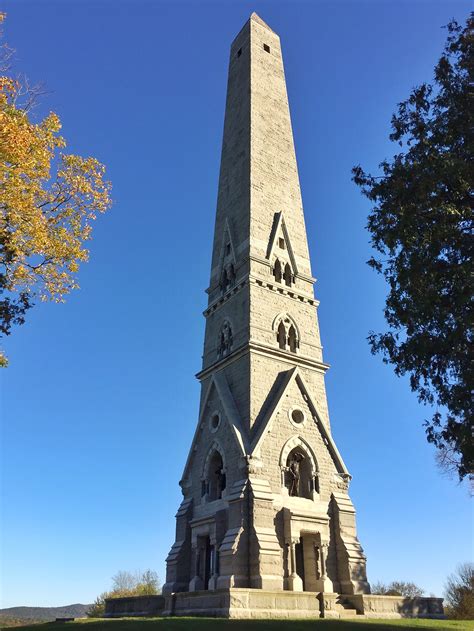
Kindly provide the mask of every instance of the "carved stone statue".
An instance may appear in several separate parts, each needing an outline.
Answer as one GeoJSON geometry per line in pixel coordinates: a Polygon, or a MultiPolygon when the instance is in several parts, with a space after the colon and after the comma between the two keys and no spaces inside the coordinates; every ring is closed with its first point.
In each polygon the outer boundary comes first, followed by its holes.
{"type": "Polygon", "coordinates": [[[217,497],[219,500],[222,496],[222,492],[225,490],[226,484],[226,478],[225,474],[221,468],[220,468],[216,470],[217,490],[217,497]]]}
{"type": "Polygon", "coordinates": [[[304,455],[299,452],[295,452],[292,456],[288,467],[288,471],[290,479],[289,494],[291,496],[299,496],[299,488],[300,474],[299,470],[301,461],[304,459],[304,455]]]}
{"type": "Polygon", "coordinates": [[[222,328],[220,336],[220,343],[218,351],[219,357],[222,357],[226,355],[231,351],[233,342],[232,330],[228,322],[225,322],[222,328]]]}

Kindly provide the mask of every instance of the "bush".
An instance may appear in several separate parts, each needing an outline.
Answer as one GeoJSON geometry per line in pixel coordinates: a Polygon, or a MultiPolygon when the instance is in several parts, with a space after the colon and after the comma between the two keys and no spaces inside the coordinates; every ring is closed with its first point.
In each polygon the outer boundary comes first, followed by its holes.
{"type": "Polygon", "coordinates": [[[106,592],[104,592],[100,595],[99,595],[86,613],[87,616],[91,618],[96,618],[103,617],[105,610],[105,599],[110,595],[106,592]]]}

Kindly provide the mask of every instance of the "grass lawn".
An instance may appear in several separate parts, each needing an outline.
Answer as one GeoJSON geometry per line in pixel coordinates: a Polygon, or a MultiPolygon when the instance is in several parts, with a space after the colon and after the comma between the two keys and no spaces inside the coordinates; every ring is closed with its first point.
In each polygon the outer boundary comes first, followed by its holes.
{"type": "Polygon", "coordinates": [[[230,620],[210,618],[126,618],[122,619],[87,619],[69,623],[49,623],[20,627],[16,627],[15,631],[351,631],[390,631],[397,628],[410,629],[423,629],[427,631],[441,631],[445,630],[474,631],[474,621],[432,620],[417,619],[377,620],[368,619],[356,620],[352,619],[340,620],[230,620]],[[77,625],[87,625],[87,629],[81,628],[77,625]]]}

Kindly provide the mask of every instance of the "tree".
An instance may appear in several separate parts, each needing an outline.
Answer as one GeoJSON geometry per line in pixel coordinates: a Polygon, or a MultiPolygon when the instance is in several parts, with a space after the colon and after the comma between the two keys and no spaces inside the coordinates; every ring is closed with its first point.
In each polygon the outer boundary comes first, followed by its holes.
{"type": "Polygon", "coordinates": [[[141,573],[137,587],[137,589],[141,595],[149,595],[158,594],[160,587],[160,583],[158,575],[155,571],[148,569],[141,573]]]}
{"type": "Polygon", "coordinates": [[[372,593],[377,594],[410,597],[418,597],[423,595],[424,590],[412,582],[398,581],[393,581],[387,585],[381,582],[374,583],[372,586],[372,593]]]}
{"type": "Polygon", "coordinates": [[[112,578],[112,591],[116,593],[124,593],[132,591],[136,587],[137,581],[137,576],[131,572],[121,570],[116,573],[112,578]]]}
{"type": "Polygon", "coordinates": [[[448,617],[456,619],[465,619],[470,620],[474,619],[474,564],[470,563],[459,564],[454,574],[448,577],[445,587],[445,601],[446,603],[445,610],[448,617]]]}
{"type": "Polygon", "coordinates": [[[112,588],[112,593],[126,595],[153,595],[158,593],[160,585],[158,574],[150,568],[142,572],[138,571],[134,573],[127,571],[118,571],[112,578],[113,585],[112,588]]]}
{"type": "Polygon", "coordinates": [[[99,595],[93,604],[87,612],[87,616],[94,618],[103,616],[105,612],[105,604],[106,599],[110,598],[131,597],[136,596],[155,595],[160,593],[160,581],[157,573],[150,569],[140,572],[118,571],[112,578],[112,589],[99,595]]]}
{"type": "MultiPolygon", "coordinates": [[[[25,82],[5,75],[0,77],[0,335],[9,335],[13,325],[24,324],[26,311],[33,306],[36,298],[61,302],[70,291],[78,287],[76,276],[80,263],[88,260],[88,251],[83,244],[91,238],[91,223],[99,213],[105,212],[110,206],[110,183],[104,180],[105,167],[93,157],[86,158],[60,152],[67,144],[60,134],[61,124],[58,116],[52,112],[41,120],[34,120],[33,109],[36,94],[25,82]]],[[[7,358],[0,350],[0,366],[7,366],[7,358]]],[[[10,49],[3,47],[4,57],[10,55],[10,49]]],[[[0,24],[5,20],[5,14],[0,14],[0,24]]]]}
{"type": "Polygon", "coordinates": [[[474,336],[472,291],[473,213],[474,94],[471,87],[474,77],[474,13],[463,28],[453,20],[447,27],[448,35],[443,54],[435,68],[433,85],[425,83],[414,89],[407,100],[399,104],[397,112],[392,118],[390,139],[398,144],[403,150],[380,164],[381,176],[369,175],[359,166],[353,168],[353,179],[372,204],[367,227],[378,258],[372,257],[367,263],[387,280],[389,287],[384,313],[389,330],[382,333],[371,332],[368,339],[373,354],[381,353],[384,362],[393,364],[396,375],[409,375],[411,388],[422,403],[437,406],[433,417],[425,422],[427,439],[437,447],[445,468],[456,471],[460,479],[473,471],[474,455],[471,426],[474,411],[470,391],[474,375],[469,349],[474,336]]]}

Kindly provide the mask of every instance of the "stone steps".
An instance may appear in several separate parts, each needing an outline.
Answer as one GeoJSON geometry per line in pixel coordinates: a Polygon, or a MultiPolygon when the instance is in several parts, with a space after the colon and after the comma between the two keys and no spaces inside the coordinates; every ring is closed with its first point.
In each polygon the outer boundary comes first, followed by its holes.
{"type": "Polygon", "coordinates": [[[360,615],[350,602],[339,598],[333,606],[333,611],[337,614],[339,618],[351,618],[356,617],[360,615]]]}
{"type": "Polygon", "coordinates": [[[350,618],[355,617],[359,615],[356,609],[354,609],[342,607],[341,609],[337,609],[340,618],[350,618]]]}

